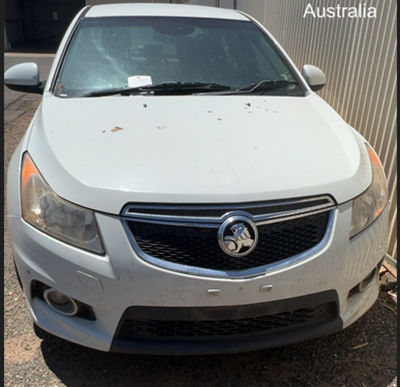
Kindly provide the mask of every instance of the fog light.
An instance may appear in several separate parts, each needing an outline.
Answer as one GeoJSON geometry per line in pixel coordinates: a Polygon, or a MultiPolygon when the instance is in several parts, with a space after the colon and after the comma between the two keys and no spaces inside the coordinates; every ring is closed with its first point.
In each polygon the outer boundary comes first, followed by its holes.
{"type": "Polygon", "coordinates": [[[358,286],[358,290],[361,292],[368,288],[368,287],[372,282],[374,278],[378,272],[378,266],[377,266],[360,282],[358,286]]]}
{"type": "Polygon", "coordinates": [[[75,301],[71,298],[59,291],[53,288],[49,288],[44,291],[43,296],[46,302],[52,309],[61,314],[67,316],[75,316],[78,312],[78,307],[75,301]]]}

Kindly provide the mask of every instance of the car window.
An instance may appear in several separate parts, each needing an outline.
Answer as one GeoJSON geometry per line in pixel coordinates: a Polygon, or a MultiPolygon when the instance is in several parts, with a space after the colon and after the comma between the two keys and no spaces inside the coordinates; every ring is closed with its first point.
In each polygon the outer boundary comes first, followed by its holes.
{"type": "MultiPolygon", "coordinates": [[[[54,92],[59,97],[77,97],[89,91],[111,88],[121,88],[130,86],[129,78],[140,76],[154,84],[165,82],[200,82],[224,84],[235,90],[246,85],[266,80],[296,80],[291,70],[267,36],[252,22],[195,18],[145,17],[109,17],[105,18],[88,18],[82,20],[75,33],[66,53],[55,83],[54,92]]],[[[270,91],[276,94],[305,95],[300,85],[270,91]]]]}

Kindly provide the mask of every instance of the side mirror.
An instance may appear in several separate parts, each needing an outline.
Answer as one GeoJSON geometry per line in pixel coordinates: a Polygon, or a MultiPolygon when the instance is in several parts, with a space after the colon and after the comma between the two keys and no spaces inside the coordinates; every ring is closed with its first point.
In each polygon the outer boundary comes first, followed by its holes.
{"type": "Polygon", "coordinates": [[[326,83],[326,77],[323,71],[318,68],[318,67],[311,65],[307,64],[303,66],[302,73],[303,76],[313,91],[318,91],[322,89],[325,85],[326,83]]]}
{"type": "Polygon", "coordinates": [[[40,82],[40,78],[38,66],[36,63],[22,63],[14,66],[7,70],[4,75],[4,83],[9,89],[29,93],[33,93],[42,94],[44,89],[45,82],[40,82]]]}

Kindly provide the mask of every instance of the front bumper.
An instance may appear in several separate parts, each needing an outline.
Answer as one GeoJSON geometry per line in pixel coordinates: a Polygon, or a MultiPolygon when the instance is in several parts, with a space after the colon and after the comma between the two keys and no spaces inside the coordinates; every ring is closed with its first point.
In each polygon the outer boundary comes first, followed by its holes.
{"type": "Polygon", "coordinates": [[[331,237],[324,248],[289,266],[249,278],[235,279],[198,276],[157,267],[139,258],[133,250],[119,217],[100,214],[97,218],[107,252],[106,256],[98,256],[67,245],[52,238],[28,225],[18,216],[8,216],[9,229],[14,249],[14,257],[24,290],[27,304],[34,322],[46,331],[70,341],[102,351],[118,351],[136,353],[216,353],[240,351],[264,348],[308,339],[345,328],[364,314],[374,303],[378,294],[377,275],[372,281],[370,286],[362,292],[352,291],[379,263],[386,252],[387,238],[388,208],[366,231],[349,241],[348,237],[351,219],[351,202],[336,207],[331,237]],[[207,334],[183,340],[171,333],[165,337],[127,336],[126,328],[120,336],[124,320],[155,321],[166,321],[169,328],[176,321],[185,325],[200,321],[216,321],[219,327],[221,321],[239,321],[267,316],[278,316],[304,309],[317,309],[324,304],[329,304],[327,313],[317,318],[312,317],[300,325],[298,321],[284,329],[280,327],[268,330],[239,331],[230,336],[217,334],[212,338],[207,334]],[[54,311],[44,302],[32,294],[31,287],[33,281],[39,281],[62,292],[92,308],[96,317],[95,321],[77,317],[62,316],[54,311]]]}

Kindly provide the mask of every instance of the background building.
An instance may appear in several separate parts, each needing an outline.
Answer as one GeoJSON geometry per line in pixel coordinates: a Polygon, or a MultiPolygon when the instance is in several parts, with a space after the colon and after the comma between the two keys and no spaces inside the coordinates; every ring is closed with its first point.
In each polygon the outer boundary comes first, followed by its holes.
{"type": "Polygon", "coordinates": [[[24,44],[38,43],[57,44],[61,39],[69,24],[78,11],[86,5],[85,0],[5,0],[4,4],[5,22],[5,45],[5,49],[15,47],[24,44]]]}

